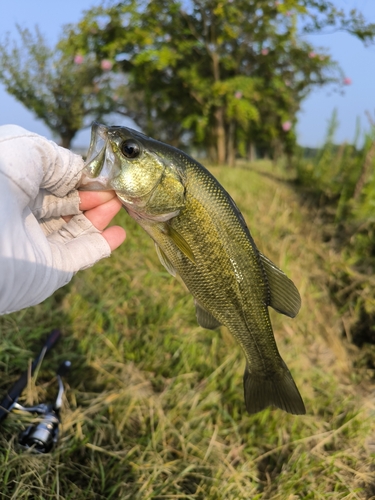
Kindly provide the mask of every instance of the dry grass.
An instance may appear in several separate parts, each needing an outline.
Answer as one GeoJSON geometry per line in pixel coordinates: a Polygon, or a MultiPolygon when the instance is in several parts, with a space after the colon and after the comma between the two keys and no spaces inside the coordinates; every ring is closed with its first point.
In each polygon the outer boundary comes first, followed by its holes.
{"type": "Polygon", "coordinates": [[[2,354],[0,362],[2,391],[10,384],[38,350],[38,343],[53,326],[62,328],[65,336],[43,365],[36,387],[30,386],[29,402],[53,393],[54,387],[46,383],[58,363],[67,358],[73,362],[73,369],[67,380],[67,395],[63,412],[62,435],[57,449],[48,456],[36,456],[20,451],[16,444],[17,432],[26,424],[26,415],[14,414],[5,421],[0,438],[0,490],[4,499],[143,499],[245,500],[252,499],[375,499],[374,452],[375,433],[373,421],[375,408],[369,384],[353,370],[349,351],[342,338],[343,326],[340,316],[329,296],[327,285],[327,269],[341,261],[339,256],[321,242],[320,227],[287,184],[244,169],[235,170],[214,168],[213,172],[237,201],[261,250],[290,275],[301,291],[303,306],[295,321],[272,313],[276,339],[283,357],[290,368],[305,400],[308,415],[297,417],[272,409],[250,417],[244,409],[242,390],[243,357],[238,346],[225,329],[218,332],[205,331],[196,325],[192,301],[181,285],[165,272],[155,256],[152,241],[123,213],[118,220],[127,228],[128,240],[123,248],[91,270],[78,274],[70,285],[39,306],[2,318],[0,324],[2,354]]]}

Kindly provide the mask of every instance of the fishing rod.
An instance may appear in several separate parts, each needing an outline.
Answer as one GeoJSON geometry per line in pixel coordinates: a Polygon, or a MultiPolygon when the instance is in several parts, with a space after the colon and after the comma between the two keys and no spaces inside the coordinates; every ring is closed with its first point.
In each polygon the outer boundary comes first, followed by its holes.
{"type": "Polygon", "coordinates": [[[60,412],[64,390],[64,386],[61,377],[65,375],[70,368],[71,362],[66,360],[60,365],[56,373],[57,380],[59,388],[55,403],[42,403],[32,407],[27,407],[20,405],[17,401],[27,384],[28,379],[31,371],[31,376],[34,374],[35,370],[42,361],[47,352],[55,345],[61,334],[60,330],[56,329],[51,331],[38,356],[32,363],[30,372],[26,370],[21,375],[19,379],[10,388],[0,404],[0,422],[4,420],[12,410],[20,410],[39,415],[43,417],[38,423],[28,426],[19,436],[19,443],[23,448],[32,450],[39,453],[47,453],[52,450],[58,439],[59,429],[59,424],[61,423],[60,412]]]}

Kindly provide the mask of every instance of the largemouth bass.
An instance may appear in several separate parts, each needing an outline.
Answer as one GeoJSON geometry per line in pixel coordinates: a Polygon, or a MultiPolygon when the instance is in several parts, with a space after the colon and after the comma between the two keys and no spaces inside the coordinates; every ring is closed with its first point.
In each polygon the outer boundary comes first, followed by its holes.
{"type": "Polygon", "coordinates": [[[273,405],[293,414],[305,414],[305,406],[294,381],[277,348],[267,306],[293,318],[300,310],[300,296],[292,281],[258,250],[243,217],[232,198],[207,169],[182,151],[155,140],[129,128],[94,124],[81,189],[113,189],[131,217],[137,221],[154,241],[159,260],[171,275],[180,276],[194,298],[198,323],[204,328],[213,329],[224,324],[241,346],[246,358],[244,378],[244,395],[247,412],[253,414],[273,405]]]}

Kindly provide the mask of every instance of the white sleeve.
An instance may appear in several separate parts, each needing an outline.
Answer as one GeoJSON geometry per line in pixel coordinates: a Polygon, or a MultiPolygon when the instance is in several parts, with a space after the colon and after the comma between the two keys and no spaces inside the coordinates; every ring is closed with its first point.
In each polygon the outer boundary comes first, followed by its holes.
{"type": "Polygon", "coordinates": [[[72,277],[78,270],[89,267],[102,258],[110,255],[110,247],[101,234],[78,209],[79,197],[75,189],[80,179],[83,166],[82,158],[46,139],[14,125],[0,126],[0,225],[1,229],[0,244],[0,314],[8,313],[39,303],[52,294],[55,290],[69,282],[72,277]],[[55,218],[58,229],[50,234],[45,229],[40,215],[55,218]],[[76,214],[68,224],[59,217],[67,212],[76,214]],[[43,208],[37,204],[41,199],[44,204],[43,208]]]}

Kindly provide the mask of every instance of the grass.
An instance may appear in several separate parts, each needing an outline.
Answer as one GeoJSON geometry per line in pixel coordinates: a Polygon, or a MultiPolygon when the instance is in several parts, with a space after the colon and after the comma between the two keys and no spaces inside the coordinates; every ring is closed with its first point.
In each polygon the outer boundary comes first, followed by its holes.
{"type": "Polygon", "coordinates": [[[17,434],[31,419],[23,413],[11,414],[3,424],[0,439],[0,498],[37,500],[162,499],[256,500],[261,499],[375,499],[374,453],[375,449],[374,406],[369,378],[353,367],[351,351],[342,337],[343,327],[340,315],[329,295],[326,269],[340,261],[340,256],[321,241],[321,229],[288,184],[248,169],[212,168],[213,172],[236,200],[246,219],[259,248],[293,278],[301,293],[303,304],[300,314],[293,320],[272,312],[272,319],[279,348],[297,383],[307,407],[307,415],[298,417],[270,409],[249,417],[244,408],[242,382],[244,359],[237,344],[223,327],[218,333],[197,327],[192,299],[180,283],[169,276],[159,263],[152,242],[124,212],[120,214],[117,221],[127,229],[128,239],[123,247],[91,269],[77,274],[72,282],[42,304],[0,319],[0,389],[3,393],[35,355],[49,330],[56,327],[62,329],[63,337],[44,362],[36,381],[32,380],[21,401],[30,404],[53,397],[57,387],[50,380],[60,362],[69,358],[74,366],[66,379],[66,396],[62,413],[63,422],[59,444],[50,455],[39,456],[21,451],[17,445],[17,434]]]}

